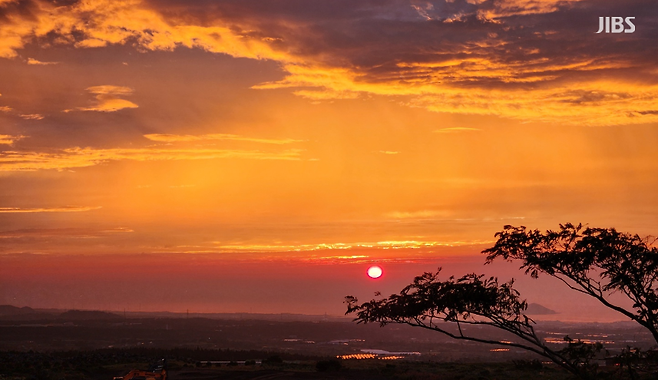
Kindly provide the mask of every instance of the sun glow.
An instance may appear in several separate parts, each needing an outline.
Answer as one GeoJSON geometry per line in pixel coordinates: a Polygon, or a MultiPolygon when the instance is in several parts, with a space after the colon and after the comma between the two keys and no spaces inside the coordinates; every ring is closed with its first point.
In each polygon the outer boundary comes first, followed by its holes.
{"type": "Polygon", "coordinates": [[[376,279],[382,276],[383,272],[382,268],[378,266],[372,266],[368,268],[367,273],[370,278],[376,279]]]}

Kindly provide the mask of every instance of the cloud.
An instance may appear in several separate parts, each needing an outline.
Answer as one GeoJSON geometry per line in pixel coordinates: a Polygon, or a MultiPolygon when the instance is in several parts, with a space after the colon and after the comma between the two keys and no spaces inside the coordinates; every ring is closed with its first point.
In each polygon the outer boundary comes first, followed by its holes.
{"type": "MultiPolygon", "coordinates": [[[[138,108],[138,105],[127,100],[119,98],[121,96],[131,95],[133,91],[131,88],[111,85],[103,85],[99,86],[95,86],[87,88],[88,93],[95,94],[96,102],[93,106],[87,107],[78,107],[74,110],[87,111],[110,112],[115,112],[122,109],[129,108],[138,108]]],[[[73,110],[66,110],[63,112],[69,112],[73,110]]]]}
{"type": "Polygon", "coordinates": [[[483,3],[483,6],[478,10],[478,14],[482,17],[487,18],[499,18],[503,17],[527,15],[553,13],[563,8],[567,8],[583,0],[508,0],[491,2],[474,0],[473,4],[483,3]]]}
{"type": "Polygon", "coordinates": [[[395,155],[400,153],[396,151],[380,151],[378,152],[383,154],[390,155],[395,155]]]}
{"type": "Polygon", "coordinates": [[[60,62],[45,62],[37,60],[33,58],[28,58],[27,60],[27,64],[30,65],[55,65],[59,63],[60,62]]]}
{"type": "Polygon", "coordinates": [[[13,145],[14,142],[22,139],[26,137],[27,136],[22,136],[4,135],[0,135],[0,145],[13,145]]]}
{"type": "Polygon", "coordinates": [[[84,212],[99,209],[102,207],[88,207],[67,206],[63,207],[39,208],[28,208],[6,207],[0,207],[0,213],[41,213],[64,212],[84,212]]]}
{"type": "Polygon", "coordinates": [[[10,151],[0,152],[0,171],[12,172],[21,171],[53,170],[62,170],[94,166],[112,161],[128,160],[135,161],[197,160],[217,159],[221,158],[228,159],[232,158],[239,159],[270,160],[300,160],[301,150],[294,149],[277,152],[270,152],[222,149],[172,149],[150,148],[125,148],[105,149],[83,148],[76,147],[62,150],[56,153],[48,152],[28,152],[10,151]]]}
{"type": "MultiPolygon", "coordinates": [[[[24,119],[29,120],[40,120],[44,118],[44,116],[40,114],[18,114],[18,116],[24,119]]],[[[3,112],[16,115],[17,114],[13,108],[6,106],[0,106],[0,112],[3,112]]]]}
{"type": "Polygon", "coordinates": [[[27,120],[40,120],[44,119],[44,116],[40,114],[21,114],[20,117],[27,120]]]}
{"type": "Polygon", "coordinates": [[[90,48],[95,48],[107,46],[107,41],[100,39],[93,38],[89,38],[79,42],[75,43],[76,48],[77,47],[90,48]]]}
{"type": "Polygon", "coordinates": [[[477,128],[459,127],[452,127],[448,128],[444,128],[433,131],[436,133],[451,133],[470,132],[481,131],[483,130],[477,128]]]}
{"type": "Polygon", "coordinates": [[[102,229],[80,228],[40,228],[24,229],[4,231],[0,231],[0,239],[13,239],[11,240],[20,239],[32,242],[39,239],[62,238],[92,238],[113,235],[119,233],[130,233],[134,232],[132,229],[124,227],[118,227],[114,228],[102,229]]]}
{"type": "MultiPolygon", "coordinates": [[[[172,50],[178,47],[196,48],[237,57],[278,61],[285,72],[283,79],[253,86],[257,89],[291,88],[294,94],[314,101],[379,96],[391,97],[410,107],[420,107],[434,112],[498,116],[522,120],[565,124],[606,125],[646,123],[658,121],[658,76],[653,58],[656,54],[654,25],[658,20],[658,9],[649,1],[633,0],[622,2],[585,0],[579,1],[557,0],[464,0],[446,1],[388,0],[354,3],[341,0],[308,2],[291,0],[224,2],[199,1],[194,3],[172,0],[153,2],[134,0],[113,1],[101,0],[72,1],[59,7],[43,0],[3,2],[2,13],[8,22],[0,23],[0,57],[11,58],[28,42],[65,43],[81,48],[101,47],[118,44],[132,44],[139,50],[172,50]],[[598,14],[642,14],[642,20],[634,34],[610,35],[596,34],[598,14]]],[[[109,112],[138,106],[120,97],[127,94],[97,94],[97,104],[79,110],[109,112]]]]}
{"type": "Polygon", "coordinates": [[[234,56],[253,58],[284,58],[285,54],[280,54],[268,44],[275,40],[258,32],[237,30],[221,21],[207,25],[200,22],[188,22],[186,15],[174,16],[170,20],[144,2],[137,0],[97,0],[73,1],[60,5],[45,1],[19,1],[15,4],[10,3],[4,13],[13,15],[0,29],[0,57],[11,58],[17,55],[16,50],[22,48],[26,43],[34,38],[46,38],[50,36],[56,36],[57,41],[68,43],[80,48],[96,48],[114,44],[122,44],[134,42],[143,49],[154,50],[172,50],[177,47],[200,48],[211,52],[224,53],[234,56]]]}
{"type": "Polygon", "coordinates": [[[158,134],[147,134],[143,136],[150,140],[160,142],[188,142],[207,141],[220,140],[239,141],[281,145],[299,142],[304,140],[284,139],[272,139],[256,138],[230,134],[217,134],[195,135],[158,134]]]}
{"type": "MultiPolygon", "coordinates": [[[[428,241],[406,240],[398,241],[355,242],[351,243],[332,243],[310,244],[298,244],[294,245],[282,244],[226,244],[219,242],[215,242],[214,252],[305,252],[314,251],[337,250],[372,249],[394,250],[405,249],[416,249],[440,247],[465,246],[489,243],[492,241],[428,241]]],[[[213,252],[213,248],[208,247],[204,252],[213,252]]],[[[347,258],[348,256],[336,256],[347,258]]]]}
{"type": "Polygon", "coordinates": [[[397,219],[426,219],[445,218],[450,216],[450,212],[446,211],[428,210],[419,210],[421,211],[407,212],[401,212],[397,211],[388,213],[384,215],[386,218],[397,219]]]}
{"type": "Polygon", "coordinates": [[[130,95],[133,93],[133,89],[126,87],[117,86],[109,85],[101,85],[99,86],[94,86],[87,88],[87,91],[93,94],[102,95],[110,95],[117,96],[126,95],[130,95]]]}

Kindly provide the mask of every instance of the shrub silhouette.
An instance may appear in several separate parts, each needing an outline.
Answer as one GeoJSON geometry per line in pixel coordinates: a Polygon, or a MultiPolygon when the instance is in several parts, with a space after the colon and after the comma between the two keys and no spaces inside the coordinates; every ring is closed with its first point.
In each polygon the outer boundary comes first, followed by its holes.
{"type": "Polygon", "coordinates": [[[494,246],[484,251],[487,255],[487,264],[498,258],[521,261],[521,268],[535,279],[542,273],[560,280],[570,289],[593,297],[609,308],[618,312],[636,322],[650,331],[654,339],[658,344],[658,249],[653,244],[655,240],[617,231],[613,228],[591,228],[569,223],[560,226],[559,231],[551,231],[527,230],[525,226],[517,227],[506,225],[501,232],[496,233],[497,240],[494,246]],[[632,307],[627,308],[613,302],[608,295],[614,292],[622,294],[632,301],[632,307]]]}
{"type": "Polygon", "coordinates": [[[597,369],[589,364],[591,360],[602,347],[594,346],[589,350],[582,349],[584,342],[567,340],[567,348],[556,350],[548,346],[536,333],[534,327],[535,322],[524,313],[527,307],[527,302],[520,299],[518,291],[513,288],[513,281],[499,284],[496,277],[485,278],[484,275],[469,274],[459,278],[452,276],[446,280],[440,281],[440,269],[435,273],[425,273],[415,278],[413,283],[404,288],[399,294],[359,304],[358,299],[352,296],[346,296],[347,310],[346,314],[354,313],[356,323],[367,323],[376,322],[383,326],[390,323],[399,323],[431,330],[441,333],[456,339],[519,348],[533,352],[552,361],[580,378],[590,379],[597,369]],[[517,337],[517,341],[484,339],[471,335],[462,328],[468,326],[489,326],[503,330],[517,337]],[[451,326],[456,326],[457,331],[450,331],[451,326]]]}
{"type": "Polygon", "coordinates": [[[316,368],[318,372],[326,372],[339,371],[342,367],[341,362],[336,359],[331,359],[333,360],[322,360],[317,362],[316,364],[316,368]]]}

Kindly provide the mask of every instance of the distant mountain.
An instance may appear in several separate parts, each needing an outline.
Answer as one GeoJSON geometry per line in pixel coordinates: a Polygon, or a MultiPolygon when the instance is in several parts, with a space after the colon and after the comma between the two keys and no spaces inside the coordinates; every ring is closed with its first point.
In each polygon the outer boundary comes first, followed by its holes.
{"type": "Polygon", "coordinates": [[[112,320],[121,319],[122,317],[116,314],[107,312],[99,311],[75,310],[69,310],[59,315],[57,319],[61,319],[69,321],[97,320],[112,320]]]}
{"type": "Polygon", "coordinates": [[[0,305],[0,317],[9,316],[19,316],[36,313],[35,310],[29,307],[18,307],[10,305],[0,305]]]}
{"type": "Polygon", "coordinates": [[[328,315],[316,315],[288,313],[246,313],[242,312],[230,313],[198,313],[192,312],[188,313],[182,312],[141,312],[129,311],[125,313],[128,318],[202,318],[228,320],[254,320],[285,321],[290,322],[299,321],[328,322],[351,321],[352,317],[328,315]]]}
{"type": "Polygon", "coordinates": [[[85,310],[45,309],[33,309],[29,307],[18,307],[10,305],[0,305],[0,320],[31,321],[37,320],[54,322],[63,320],[73,322],[88,320],[112,320],[128,318],[170,318],[174,319],[193,318],[203,318],[225,320],[260,320],[293,322],[297,321],[328,322],[351,321],[351,317],[326,315],[311,315],[288,313],[267,314],[255,313],[192,313],[170,312],[140,312],[130,311],[119,314],[101,311],[85,310]]]}
{"type": "Polygon", "coordinates": [[[529,303],[526,312],[529,315],[550,315],[557,314],[559,313],[555,311],[536,303],[529,303]]]}
{"type": "Polygon", "coordinates": [[[7,321],[11,320],[16,321],[32,321],[39,320],[52,319],[53,315],[42,311],[43,310],[36,310],[29,307],[18,307],[11,305],[0,305],[0,320],[7,321]]]}

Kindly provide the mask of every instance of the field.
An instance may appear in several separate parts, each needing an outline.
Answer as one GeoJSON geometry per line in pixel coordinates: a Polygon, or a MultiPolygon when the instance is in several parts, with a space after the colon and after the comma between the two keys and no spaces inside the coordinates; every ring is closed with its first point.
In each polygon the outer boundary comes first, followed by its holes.
{"type": "MultiPolygon", "coordinates": [[[[389,325],[382,328],[375,324],[361,325],[345,320],[306,316],[297,317],[277,316],[277,320],[255,315],[208,318],[177,316],[146,315],[128,317],[104,312],[62,311],[41,312],[22,310],[20,314],[0,316],[0,380],[24,380],[111,379],[115,376],[123,376],[132,369],[148,369],[149,364],[161,358],[168,359],[169,380],[244,379],[463,379],[510,379],[555,380],[572,378],[568,373],[528,352],[469,342],[456,341],[434,332],[402,325],[389,325]],[[370,359],[361,360],[340,358],[371,355],[370,359]]],[[[632,324],[575,324],[555,322],[541,322],[541,334],[558,345],[565,334],[577,339],[603,342],[606,350],[597,361],[601,379],[624,379],[625,373],[605,360],[630,344],[646,349],[651,346],[651,336],[632,324]]],[[[498,331],[480,330],[478,334],[494,339],[506,339],[498,331]]]]}
{"type": "Polygon", "coordinates": [[[164,355],[169,355],[168,372],[170,379],[191,380],[232,379],[236,380],[299,379],[462,379],[570,379],[569,375],[558,369],[532,361],[519,361],[503,363],[443,363],[403,360],[394,362],[374,359],[366,360],[341,360],[330,358],[318,358],[281,354],[284,359],[274,353],[251,351],[218,352],[214,350],[159,350],[145,349],[78,351],[44,353],[30,352],[0,352],[0,379],[26,380],[31,379],[82,379],[101,380],[123,375],[135,368],[147,369],[149,360],[164,355]],[[217,356],[232,357],[236,360],[224,365],[205,364],[196,359],[217,356]],[[259,355],[271,355],[261,363],[238,364],[239,360],[259,355]]]}

